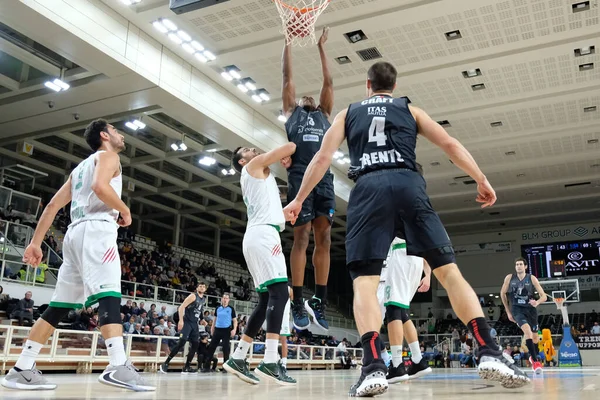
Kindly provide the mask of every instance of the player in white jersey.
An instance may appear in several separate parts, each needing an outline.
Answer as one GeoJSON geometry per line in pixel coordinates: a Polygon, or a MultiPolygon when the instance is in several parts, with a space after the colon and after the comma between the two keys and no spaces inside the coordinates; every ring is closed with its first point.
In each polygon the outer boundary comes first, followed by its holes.
{"type": "Polygon", "coordinates": [[[49,383],[35,367],[35,359],[60,321],[70,310],[98,304],[100,329],[105,341],[110,363],[98,379],[102,383],[136,391],[152,391],[156,389],[146,384],[126,356],[123,344],[123,334],[120,313],[120,261],[116,242],[118,226],[127,226],[131,224],[131,212],[121,199],[122,182],[121,169],[118,153],[125,148],[124,137],[107,121],[99,119],[89,124],[85,131],[84,136],[94,153],[79,164],[45,208],[31,242],[24,253],[23,262],[35,266],[40,264],[42,257],[41,243],[58,211],[71,202],[71,223],[66,234],[63,245],[64,260],[59,272],[55,290],[48,307],[32,328],[17,362],[2,381],[3,386],[14,389],[29,390],[55,389],[56,385],[49,383]]]}
{"type": "Polygon", "coordinates": [[[235,150],[232,161],[234,167],[242,173],[240,181],[243,198],[247,208],[248,221],[243,241],[243,253],[259,296],[259,301],[248,321],[245,331],[236,350],[225,364],[224,368],[246,382],[253,384],[259,383],[259,379],[249,371],[246,356],[255,337],[266,318],[267,328],[265,356],[255,371],[257,375],[272,380],[281,385],[293,385],[297,382],[289,377],[278,356],[278,346],[284,311],[289,298],[287,270],[279,233],[286,227],[278,186],[269,166],[294,153],[297,146],[291,142],[265,154],[259,154],[254,148],[240,147],[235,150]]]}
{"type": "Polygon", "coordinates": [[[385,315],[387,319],[388,334],[392,355],[392,364],[388,370],[387,379],[390,384],[417,378],[432,372],[421,353],[416,329],[409,317],[408,310],[410,306],[410,302],[417,291],[422,292],[429,290],[430,285],[431,269],[425,260],[419,257],[407,255],[406,242],[396,236],[391,245],[386,262],[386,274],[385,287],[382,293],[378,291],[378,297],[380,304],[385,310],[385,315]],[[411,363],[407,372],[404,366],[402,355],[402,344],[405,335],[411,354],[411,363]],[[423,271],[425,275],[422,279],[423,271]]]}

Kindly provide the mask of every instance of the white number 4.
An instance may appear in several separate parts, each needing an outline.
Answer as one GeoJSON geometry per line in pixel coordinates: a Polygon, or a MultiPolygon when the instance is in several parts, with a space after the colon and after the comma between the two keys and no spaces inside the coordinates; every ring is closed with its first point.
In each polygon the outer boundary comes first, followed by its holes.
{"type": "Polygon", "coordinates": [[[377,142],[377,146],[385,146],[387,141],[387,137],[385,133],[385,121],[386,121],[385,117],[373,117],[372,122],[369,129],[369,138],[368,142],[377,142]]]}

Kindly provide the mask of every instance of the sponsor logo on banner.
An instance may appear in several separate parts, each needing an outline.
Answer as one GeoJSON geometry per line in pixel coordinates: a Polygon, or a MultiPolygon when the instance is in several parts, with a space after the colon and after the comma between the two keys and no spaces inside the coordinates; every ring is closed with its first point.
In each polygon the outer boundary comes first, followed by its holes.
{"type": "Polygon", "coordinates": [[[566,326],[568,327],[563,327],[563,338],[560,345],[559,354],[559,367],[581,367],[582,365],[581,358],[578,347],[576,345],[575,341],[574,341],[570,331],[570,327],[566,326]]]}
{"type": "Polygon", "coordinates": [[[539,230],[524,232],[521,235],[522,240],[529,240],[550,239],[563,238],[568,237],[574,235],[582,238],[585,237],[597,235],[600,235],[600,226],[592,227],[591,229],[581,226],[577,226],[573,227],[563,227],[554,229],[550,228],[545,230],[539,230]]]}
{"type": "Polygon", "coordinates": [[[579,334],[575,339],[578,349],[583,350],[600,350],[600,335],[579,334]]]}

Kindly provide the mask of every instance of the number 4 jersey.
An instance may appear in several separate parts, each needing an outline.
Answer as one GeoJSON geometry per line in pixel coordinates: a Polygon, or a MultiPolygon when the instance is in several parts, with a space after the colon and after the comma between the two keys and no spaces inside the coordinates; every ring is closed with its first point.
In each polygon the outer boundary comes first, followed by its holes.
{"type": "Polygon", "coordinates": [[[416,158],[415,154],[417,130],[417,124],[408,107],[408,99],[404,97],[400,98],[384,95],[375,95],[361,102],[349,105],[345,121],[345,131],[351,160],[351,164],[348,174],[349,178],[355,180],[360,176],[369,172],[382,169],[405,168],[416,171],[416,158]]]}

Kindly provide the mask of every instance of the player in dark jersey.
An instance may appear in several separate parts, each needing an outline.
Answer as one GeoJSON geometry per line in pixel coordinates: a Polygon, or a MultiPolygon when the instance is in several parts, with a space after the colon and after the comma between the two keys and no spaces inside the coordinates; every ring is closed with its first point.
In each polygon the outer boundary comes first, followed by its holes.
{"type": "Polygon", "coordinates": [[[167,374],[170,361],[177,355],[180,350],[184,348],[186,342],[189,341],[191,345],[187,356],[186,363],[181,374],[195,374],[199,371],[191,367],[192,360],[197,351],[199,343],[199,322],[202,318],[204,305],[206,300],[204,296],[206,289],[206,284],[203,282],[199,282],[195,293],[190,294],[178,308],[179,317],[178,330],[180,334],[180,338],[165,361],[159,368],[159,372],[167,374]]]}
{"type": "Polygon", "coordinates": [[[543,303],[547,300],[547,296],[544,291],[537,278],[530,274],[526,273],[527,263],[524,258],[517,258],[515,261],[515,267],[516,273],[507,275],[504,280],[501,290],[501,297],[507,313],[509,320],[519,325],[525,337],[530,356],[530,363],[535,374],[541,373],[542,369],[542,364],[538,358],[538,325],[537,306],[543,303]],[[535,301],[534,294],[536,291],[539,295],[539,299],[535,301]],[[510,296],[510,305],[507,297],[510,296]]]}
{"type": "Polygon", "coordinates": [[[496,200],[496,193],[468,151],[422,110],[409,106],[407,98],[395,98],[391,95],[396,86],[397,70],[388,62],[378,62],[368,70],[367,88],[368,98],[361,102],[352,104],[337,115],[332,126],[324,137],[321,148],[307,168],[301,187],[296,197],[284,210],[287,219],[293,222],[301,212],[302,203],[330,166],[334,154],[346,138],[350,154],[351,164],[349,175],[356,183],[350,195],[347,214],[346,252],[348,269],[353,280],[354,296],[354,313],[363,348],[363,367],[360,379],[350,390],[350,396],[373,396],[387,391],[386,368],[377,352],[382,342],[378,331],[381,324],[381,313],[376,294],[383,262],[396,232],[403,227],[406,234],[407,252],[425,259],[447,292],[456,314],[468,326],[479,346],[479,373],[482,378],[501,382],[506,387],[520,387],[529,382],[527,376],[499,351],[474,291],[463,277],[457,267],[451,242],[439,217],[432,207],[425,189],[425,181],[416,170],[415,151],[417,132],[442,149],[456,165],[477,181],[478,200],[485,207],[492,206],[496,200]]]}
{"type": "MultiPolygon", "coordinates": [[[[294,241],[290,256],[293,293],[292,312],[295,328],[304,329],[309,328],[310,322],[307,312],[312,316],[314,323],[327,331],[328,327],[325,311],[330,260],[331,226],[335,209],[335,196],[332,173],[328,171],[303,203],[303,207],[294,225],[294,241]],[[312,229],[314,236],[314,245],[313,262],[315,270],[315,296],[305,302],[302,291],[306,261],[306,254],[312,229]]],[[[296,104],[296,90],[292,75],[291,46],[286,44],[283,54],[283,112],[287,119],[285,126],[289,141],[297,145],[296,151],[293,155],[282,160],[282,165],[288,169],[288,202],[295,198],[308,165],[320,147],[325,133],[331,125],[328,119],[333,109],[333,83],[324,49],[324,45],[328,36],[328,28],[325,28],[318,44],[323,76],[323,80],[318,107],[313,97],[304,96],[296,104]]]]}

